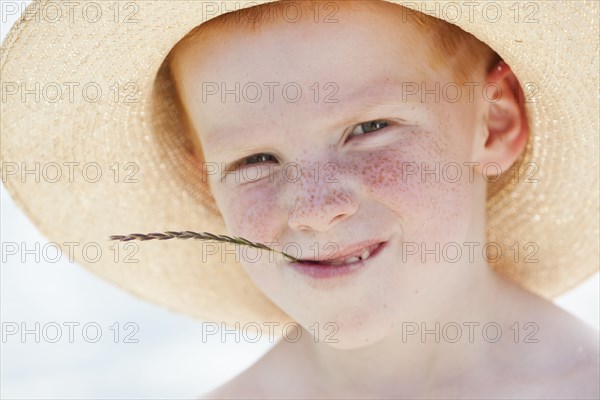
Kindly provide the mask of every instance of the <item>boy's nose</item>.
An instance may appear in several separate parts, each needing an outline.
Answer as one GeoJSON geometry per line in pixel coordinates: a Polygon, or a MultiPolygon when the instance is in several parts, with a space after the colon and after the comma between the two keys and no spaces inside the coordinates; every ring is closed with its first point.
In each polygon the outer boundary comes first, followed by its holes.
{"type": "Polygon", "coordinates": [[[318,187],[310,186],[316,190],[303,187],[291,207],[288,214],[288,224],[293,229],[305,231],[312,230],[322,232],[326,232],[338,223],[355,214],[358,208],[358,203],[352,195],[338,185],[332,186],[326,183],[322,183],[318,187]]]}

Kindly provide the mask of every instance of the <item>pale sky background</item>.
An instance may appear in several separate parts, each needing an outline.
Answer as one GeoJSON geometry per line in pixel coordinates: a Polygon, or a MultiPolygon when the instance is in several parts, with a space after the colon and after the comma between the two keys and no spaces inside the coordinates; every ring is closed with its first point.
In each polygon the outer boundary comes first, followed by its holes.
{"type": "MultiPolygon", "coordinates": [[[[24,323],[30,330],[38,320],[43,326],[56,321],[62,328],[63,337],[56,343],[49,343],[42,339],[37,344],[29,334],[27,342],[22,344],[19,335],[6,336],[6,343],[0,342],[0,397],[13,399],[52,398],[104,399],[115,398],[194,398],[228,380],[249,366],[273,345],[264,340],[255,344],[236,342],[234,337],[223,343],[217,334],[204,343],[201,339],[201,323],[143,302],[92,275],[78,265],[69,263],[65,256],[58,262],[22,263],[13,256],[2,263],[0,270],[0,318],[6,331],[9,322],[24,323]],[[116,344],[110,327],[116,322],[120,323],[120,335],[128,334],[122,325],[133,321],[140,329],[134,336],[139,343],[123,343],[123,335],[116,344]],[[103,331],[98,343],[87,343],[82,336],[81,327],[88,322],[96,322],[103,331]],[[80,322],[74,330],[74,343],[68,343],[66,322],[80,322]]],[[[1,212],[1,243],[24,243],[31,249],[35,242],[48,243],[17,207],[2,186],[0,190],[1,212]]],[[[558,304],[599,330],[599,275],[595,274],[583,284],[556,300],[558,304]]],[[[18,16],[2,14],[0,31],[2,40],[18,16]]],[[[47,325],[49,337],[54,336],[54,331],[47,325]]],[[[94,337],[94,329],[89,329],[88,334],[94,337]]],[[[19,6],[30,1],[18,1],[19,6]]]]}

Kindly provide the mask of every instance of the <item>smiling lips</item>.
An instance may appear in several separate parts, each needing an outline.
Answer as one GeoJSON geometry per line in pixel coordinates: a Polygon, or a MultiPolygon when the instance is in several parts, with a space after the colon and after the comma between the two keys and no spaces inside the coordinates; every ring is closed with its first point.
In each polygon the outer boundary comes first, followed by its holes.
{"type": "Polygon", "coordinates": [[[342,255],[325,257],[318,259],[305,259],[287,264],[299,273],[314,279],[322,280],[345,276],[363,270],[368,266],[372,264],[370,260],[376,257],[386,247],[387,241],[363,242],[353,246],[346,248],[342,255]]]}
{"type": "Polygon", "coordinates": [[[368,266],[372,264],[370,260],[376,257],[386,247],[387,241],[383,242],[378,241],[376,242],[371,241],[369,242],[363,242],[353,246],[346,248],[342,255],[334,255],[317,259],[305,259],[287,264],[297,272],[308,277],[319,280],[327,280],[356,273],[363,270],[368,266]]]}

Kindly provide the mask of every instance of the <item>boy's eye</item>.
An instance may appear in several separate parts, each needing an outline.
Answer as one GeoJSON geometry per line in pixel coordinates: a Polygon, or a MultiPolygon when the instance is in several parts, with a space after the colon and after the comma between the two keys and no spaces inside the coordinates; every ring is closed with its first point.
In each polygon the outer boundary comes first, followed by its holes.
{"type": "Polygon", "coordinates": [[[239,165],[240,167],[246,165],[258,163],[269,162],[277,162],[277,160],[273,155],[266,153],[258,153],[245,158],[240,161],[239,165]]]}
{"type": "Polygon", "coordinates": [[[350,134],[355,136],[380,130],[388,126],[388,122],[384,120],[375,120],[371,121],[365,122],[354,127],[354,128],[350,134]]]}

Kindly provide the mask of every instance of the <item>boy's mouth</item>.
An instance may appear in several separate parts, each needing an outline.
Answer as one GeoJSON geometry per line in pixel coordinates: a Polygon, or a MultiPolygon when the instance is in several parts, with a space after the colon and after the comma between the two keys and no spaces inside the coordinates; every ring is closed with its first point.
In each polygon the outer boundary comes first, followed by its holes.
{"type": "Polygon", "coordinates": [[[296,262],[306,264],[329,265],[334,266],[355,264],[366,260],[380,248],[383,242],[367,243],[363,242],[349,247],[339,255],[332,254],[331,256],[313,259],[301,259],[296,262]]]}

